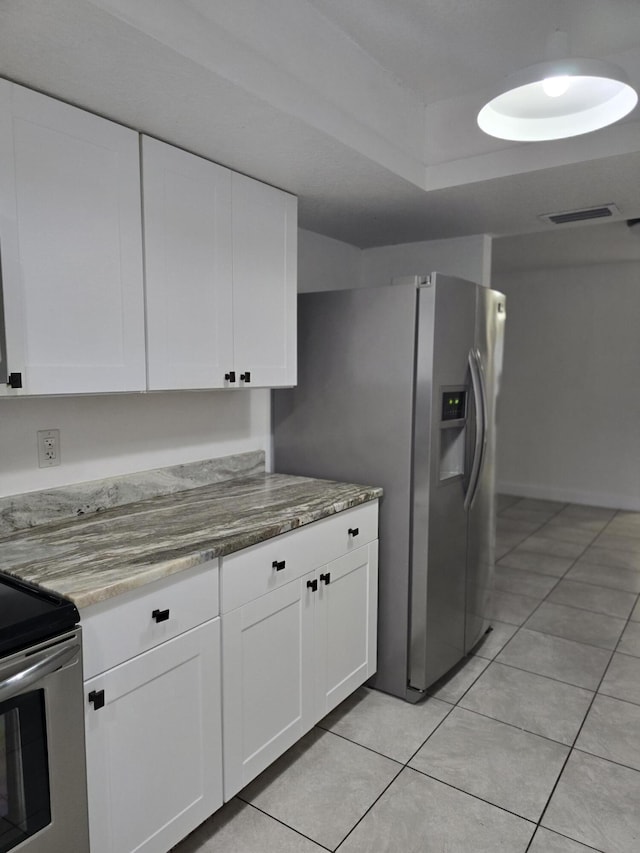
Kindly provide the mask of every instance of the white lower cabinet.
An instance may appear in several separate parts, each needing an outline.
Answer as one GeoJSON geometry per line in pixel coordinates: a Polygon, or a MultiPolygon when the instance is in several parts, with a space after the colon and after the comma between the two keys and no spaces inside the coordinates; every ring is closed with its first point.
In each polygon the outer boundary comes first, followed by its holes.
{"type": "MultiPolygon", "coordinates": [[[[85,680],[85,728],[91,853],[165,853],[222,805],[221,705],[220,692],[220,620],[219,616],[163,641],[125,661],[85,680]]],[[[136,628],[132,617],[140,612],[140,600],[156,608],[145,615],[156,631],[171,636],[172,627],[198,603],[179,599],[171,585],[161,584],[155,600],[148,590],[119,607],[93,615],[96,626],[110,621],[112,632],[150,635],[143,623],[136,628]]],[[[98,638],[88,618],[87,635],[91,647],[98,638]]],[[[217,565],[210,563],[212,574],[217,585],[217,565]]],[[[98,655],[89,653],[88,660],[98,660],[98,655]]],[[[203,591],[200,582],[193,593],[203,591]]],[[[174,585],[179,589],[186,583],[181,581],[174,585]]]]}
{"type": "Polygon", "coordinates": [[[315,612],[317,706],[315,722],[334,708],[375,673],[376,664],[377,640],[377,569],[378,551],[377,541],[344,556],[318,571],[319,584],[315,612]]]}
{"type": "Polygon", "coordinates": [[[314,723],[315,700],[313,675],[314,657],[313,599],[305,580],[313,578],[312,574],[277,589],[225,615],[223,619],[223,709],[224,731],[224,780],[225,800],[229,799],[302,736],[314,723]]]}
{"type": "Polygon", "coordinates": [[[375,673],[376,656],[377,540],[222,615],[224,797],[228,800],[309,730],[329,711],[375,673]]]}
{"type": "Polygon", "coordinates": [[[228,555],[91,606],[82,612],[87,772],[91,853],[166,853],[276,759],[375,672],[377,601],[377,502],[372,501],[228,555]]]}

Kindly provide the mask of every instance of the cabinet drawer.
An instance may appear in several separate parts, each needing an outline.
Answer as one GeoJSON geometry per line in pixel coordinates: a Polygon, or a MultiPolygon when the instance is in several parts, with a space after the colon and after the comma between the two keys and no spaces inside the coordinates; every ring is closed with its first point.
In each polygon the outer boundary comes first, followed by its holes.
{"type": "Polygon", "coordinates": [[[208,561],[194,568],[151,583],[140,588],[81,610],[81,624],[83,632],[83,663],[85,680],[121,663],[218,615],[218,561],[208,561]]]}
{"type": "Polygon", "coordinates": [[[319,567],[377,538],[378,534],[378,501],[371,501],[362,505],[331,516],[239,551],[221,560],[221,612],[226,613],[319,567]]]}

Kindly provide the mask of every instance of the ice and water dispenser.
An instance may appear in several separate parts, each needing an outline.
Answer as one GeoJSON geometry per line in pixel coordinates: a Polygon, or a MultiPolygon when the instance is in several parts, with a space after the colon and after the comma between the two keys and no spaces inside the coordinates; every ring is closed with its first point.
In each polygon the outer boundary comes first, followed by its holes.
{"type": "Polygon", "coordinates": [[[467,405],[467,386],[450,386],[441,389],[440,447],[439,481],[444,481],[464,476],[465,472],[467,405]]]}

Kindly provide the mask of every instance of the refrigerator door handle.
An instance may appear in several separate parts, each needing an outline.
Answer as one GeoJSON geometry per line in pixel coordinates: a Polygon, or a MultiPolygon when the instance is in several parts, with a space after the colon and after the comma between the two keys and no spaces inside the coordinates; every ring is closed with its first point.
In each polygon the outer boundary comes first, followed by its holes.
{"type": "Polygon", "coordinates": [[[467,512],[473,505],[480,477],[486,444],[486,433],[487,415],[486,398],[480,354],[474,350],[470,350],[468,358],[474,396],[476,415],[476,424],[474,454],[471,473],[467,490],[464,501],[464,508],[467,512]]]}

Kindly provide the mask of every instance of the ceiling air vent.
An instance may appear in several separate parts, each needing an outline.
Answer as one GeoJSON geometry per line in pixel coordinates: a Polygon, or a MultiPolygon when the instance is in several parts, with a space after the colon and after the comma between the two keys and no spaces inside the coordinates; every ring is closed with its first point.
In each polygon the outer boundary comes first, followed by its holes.
{"type": "Polygon", "coordinates": [[[538,217],[544,221],[556,225],[613,217],[618,217],[621,215],[619,210],[615,204],[606,204],[598,206],[584,209],[541,215],[538,217]]]}

